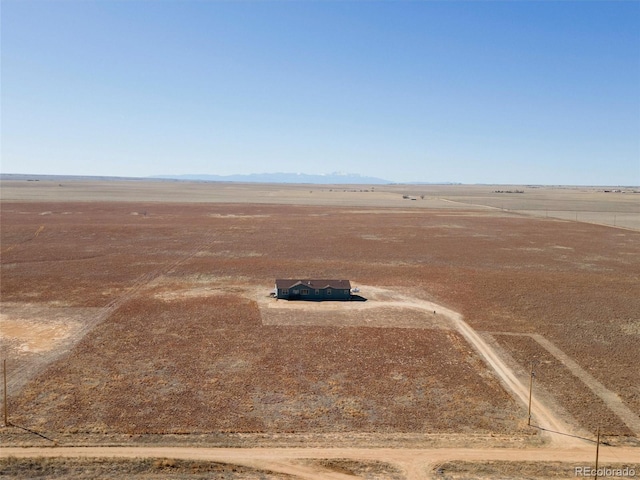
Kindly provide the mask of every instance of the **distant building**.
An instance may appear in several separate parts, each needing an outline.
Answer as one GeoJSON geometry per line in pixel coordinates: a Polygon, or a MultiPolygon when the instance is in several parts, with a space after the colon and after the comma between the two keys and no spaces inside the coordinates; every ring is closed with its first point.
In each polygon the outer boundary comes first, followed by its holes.
{"type": "Polygon", "coordinates": [[[306,280],[294,279],[276,279],[276,296],[278,299],[297,300],[314,300],[318,301],[331,300],[349,300],[351,296],[351,285],[349,280],[324,280],[310,279],[306,280]]]}

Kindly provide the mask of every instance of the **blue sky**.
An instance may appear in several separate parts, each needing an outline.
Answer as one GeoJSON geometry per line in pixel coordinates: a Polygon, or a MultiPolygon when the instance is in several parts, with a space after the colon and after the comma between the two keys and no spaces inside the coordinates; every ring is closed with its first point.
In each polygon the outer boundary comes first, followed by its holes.
{"type": "Polygon", "coordinates": [[[164,174],[220,174],[279,172],[325,173],[343,171],[381,177],[396,182],[423,181],[427,182],[639,185],[640,181],[640,1],[539,1],[535,2],[373,1],[67,1],[4,0],[1,7],[2,37],[2,173],[144,176],[164,174]]]}

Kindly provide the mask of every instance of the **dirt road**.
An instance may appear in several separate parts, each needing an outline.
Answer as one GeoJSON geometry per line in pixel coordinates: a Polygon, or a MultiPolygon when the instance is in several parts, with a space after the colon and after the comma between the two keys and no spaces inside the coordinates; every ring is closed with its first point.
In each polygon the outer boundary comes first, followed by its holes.
{"type": "MultiPolygon", "coordinates": [[[[488,344],[458,315],[453,321],[458,330],[477,351],[500,378],[510,391],[526,405],[529,405],[529,388],[521,382],[510,368],[504,362],[489,344],[488,344]]],[[[531,401],[531,410],[539,425],[549,434],[553,443],[564,445],[579,445],[585,441],[573,435],[577,434],[573,428],[555,415],[553,411],[545,406],[536,396],[532,394],[531,401]]]]}
{"type": "MultiPolygon", "coordinates": [[[[541,448],[509,449],[501,448],[443,448],[421,449],[385,448],[205,448],[183,447],[71,447],[36,448],[8,447],[0,449],[0,457],[32,458],[37,457],[130,458],[165,458],[210,461],[240,465],[293,475],[305,479],[345,479],[354,477],[311,464],[301,460],[343,459],[384,462],[399,468],[409,480],[428,479],[433,468],[443,462],[455,460],[462,461],[562,462],[579,466],[592,466],[595,456],[595,445],[585,445],[580,446],[541,448]]],[[[627,463],[636,463],[640,461],[640,449],[632,447],[610,447],[601,445],[599,455],[600,465],[627,463]]]]}
{"type": "MultiPolygon", "coordinates": [[[[479,354],[487,364],[497,375],[508,390],[527,407],[529,402],[529,388],[515,374],[500,357],[496,351],[464,320],[461,314],[429,301],[396,293],[391,297],[388,291],[375,287],[363,286],[363,290],[395,299],[391,301],[386,300],[374,302],[379,306],[391,306],[420,309],[446,317],[451,323],[453,328],[459,332],[479,354]]],[[[575,435],[580,433],[561,419],[538,398],[533,394],[531,401],[532,414],[536,422],[555,445],[571,446],[584,444],[584,440],[575,435]]],[[[364,308],[371,306],[364,303],[364,308]]]]}

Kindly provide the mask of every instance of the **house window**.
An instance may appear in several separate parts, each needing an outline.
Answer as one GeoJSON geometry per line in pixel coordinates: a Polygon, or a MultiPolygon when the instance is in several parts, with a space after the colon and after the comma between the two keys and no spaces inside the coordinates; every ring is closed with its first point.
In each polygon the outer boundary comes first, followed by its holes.
{"type": "Polygon", "coordinates": [[[302,289],[301,292],[302,295],[309,295],[309,290],[307,289],[302,289]]]}
{"type": "Polygon", "coordinates": [[[345,295],[348,295],[349,294],[349,290],[347,289],[344,290],[345,295]]]}
{"type": "Polygon", "coordinates": [[[295,295],[299,294],[299,290],[295,289],[293,291],[294,296],[295,295]]]}
{"type": "Polygon", "coordinates": [[[282,294],[284,295],[288,295],[289,293],[288,289],[282,289],[282,294]]]}
{"type": "Polygon", "coordinates": [[[326,293],[328,294],[326,295],[331,295],[332,292],[331,289],[327,289],[326,293]]]}
{"type": "Polygon", "coordinates": [[[320,290],[318,289],[315,290],[315,295],[319,295],[320,294],[320,290]]]}

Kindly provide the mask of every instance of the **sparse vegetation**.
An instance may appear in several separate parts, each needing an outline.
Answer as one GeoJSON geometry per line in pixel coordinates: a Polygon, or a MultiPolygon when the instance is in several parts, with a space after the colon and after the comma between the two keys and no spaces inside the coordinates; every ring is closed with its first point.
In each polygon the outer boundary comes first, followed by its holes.
{"type": "MultiPolygon", "coordinates": [[[[11,335],[3,334],[2,345],[12,371],[28,380],[18,392],[10,392],[11,421],[54,438],[92,442],[129,437],[151,442],[195,434],[192,441],[252,443],[240,434],[275,438],[289,435],[286,445],[301,445],[306,439],[345,435],[369,434],[398,435],[428,434],[509,435],[519,439],[533,435],[523,422],[524,412],[459,334],[436,326],[412,328],[427,315],[419,311],[383,306],[369,325],[364,310],[350,316],[308,313],[297,326],[293,313],[262,312],[255,299],[267,296],[274,278],[312,274],[318,277],[349,277],[359,285],[376,285],[441,304],[460,312],[478,332],[488,332],[525,371],[532,357],[542,362],[536,380],[588,432],[604,420],[603,431],[610,439],[629,438],[630,430],[577,378],[528,338],[500,334],[534,332],[547,338],[620,398],[635,412],[640,412],[637,319],[640,303],[635,289],[640,261],[640,233],[589,224],[534,218],[458,204],[442,209],[340,207],[273,205],[146,203],[136,202],[2,202],[1,221],[3,319],[11,320],[11,335]],[[45,356],[69,349],[65,357],[45,356]],[[20,334],[20,321],[29,335],[20,334]]],[[[332,461],[326,467],[383,475],[386,467],[332,461]]],[[[446,478],[469,478],[485,473],[449,469],[446,478]]],[[[495,463],[485,475],[509,476],[510,469],[495,463]]],[[[429,205],[432,200],[404,202],[394,193],[397,203],[429,205]]],[[[1,438],[12,439],[24,434],[12,431],[1,438]]]]}
{"type": "MultiPolygon", "coordinates": [[[[42,217],[40,204],[2,204],[2,246],[19,245],[2,256],[2,301],[46,305],[52,308],[103,307],[115,297],[132,296],[75,348],[64,362],[54,363],[12,400],[17,424],[53,431],[66,429],[144,432],[233,431],[325,431],[330,430],[455,431],[463,427],[475,431],[516,431],[517,407],[461,339],[434,331],[361,327],[343,328],[262,326],[259,311],[243,292],[263,284],[266,296],[274,277],[309,272],[321,277],[348,275],[363,284],[396,286],[438,300],[461,311],[472,325],[487,331],[537,331],[547,336],[639,411],[638,370],[631,367],[639,338],[621,328],[640,310],[632,285],[638,259],[638,234],[583,224],[568,226],[552,221],[487,214],[445,216],[429,211],[365,215],[334,207],[330,213],[321,207],[215,205],[47,204],[52,214],[42,217]],[[129,213],[143,209],[152,212],[146,219],[129,213]],[[409,380],[400,384],[390,378],[396,372],[409,380]],[[505,412],[486,419],[487,408],[505,412]],[[378,242],[363,238],[364,232],[377,236],[378,242]]],[[[607,413],[596,405],[577,417],[587,427],[607,413]]],[[[562,400],[579,403],[589,392],[577,383],[577,393],[562,400]]]]}
{"type": "Polygon", "coordinates": [[[402,480],[406,478],[403,472],[394,466],[384,462],[376,461],[356,461],[348,459],[324,459],[322,460],[308,461],[307,463],[314,465],[318,465],[325,469],[369,480],[402,480]]]}
{"type": "MultiPolygon", "coordinates": [[[[450,480],[481,480],[512,479],[516,478],[536,480],[576,478],[575,465],[559,462],[508,462],[502,461],[474,462],[458,461],[444,463],[433,468],[431,473],[435,479],[450,480]]],[[[636,472],[640,470],[640,464],[631,465],[621,464],[607,464],[607,468],[623,468],[627,467],[634,468],[636,472]]]]}
{"type": "Polygon", "coordinates": [[[24,458],[8,457],[0,459],[0,476],[17,480],[52,479],[60,478],[77,480],[110,479],[155,479],[178,480],[198,478],[216,480],[252,479],[259,480],[285,480],[294,477],[284,474],[254,469],[249,467],[224,463],[162,458],[131,459],[95,458],[88,459],[72,458],[24,458]]]}

